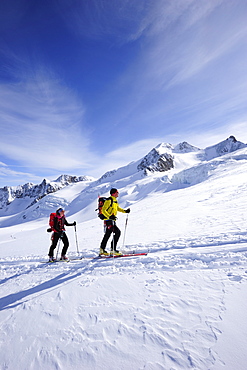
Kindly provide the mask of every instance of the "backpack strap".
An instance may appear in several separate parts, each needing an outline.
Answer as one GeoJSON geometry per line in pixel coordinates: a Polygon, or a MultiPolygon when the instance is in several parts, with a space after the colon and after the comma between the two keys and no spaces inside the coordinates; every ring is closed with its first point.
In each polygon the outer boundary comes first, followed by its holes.
{"type": "Polygon", "coordinates": [[[107,199],[107,200],[111,200],[111,203],[107,210],[108,212],[109,208],[111,208],[113,204],[113,199],[114,198],[110,197],[108,198],[107,199]]]}

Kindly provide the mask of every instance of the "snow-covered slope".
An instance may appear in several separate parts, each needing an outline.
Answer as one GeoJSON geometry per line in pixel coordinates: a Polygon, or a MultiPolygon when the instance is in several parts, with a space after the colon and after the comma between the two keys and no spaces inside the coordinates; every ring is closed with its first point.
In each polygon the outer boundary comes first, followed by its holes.
{"type": "MultiPolygon", "coordinates": [[[[1,275],[0,318],[0,369],[41,370],[45,369],[78,370],[152,369],[245,370],[247,358],[245,349],[246,345],[247,274],[246,197],[247,146],[208,161],[203,158],[204,150],[179,151],[172,147],[169,152],[174,158],[174,167],[167,171],[134,171],[142,160],[131,164],[98,181],[76,183],[44,197],[35,205],[8,216],[1,217],[0,264],[1,275]],[[98,194],[105,195],[113,184],[120,189],[119,203],[123,207],[131,206],[130,216],[119,214],[118,225],[124,234],[126,224],[125,243],[122,235],[118,246],[124,251],[149,252],[147,256],[102,260],[88,259],[97,255],[103,232],[102,223],[96,216],[95,208],[98,194]],[[51,236],[46,232],[48,213],[60,205],[66,206],[68,221],[77,220],[76,235],[73,227],[66,228],[70,241],[69,256],[82,255],[86,258],[67,263],[45,264],[51,236]]],[[[161,154],[168,150],[164,145],[157,147],[161,154]]]]}

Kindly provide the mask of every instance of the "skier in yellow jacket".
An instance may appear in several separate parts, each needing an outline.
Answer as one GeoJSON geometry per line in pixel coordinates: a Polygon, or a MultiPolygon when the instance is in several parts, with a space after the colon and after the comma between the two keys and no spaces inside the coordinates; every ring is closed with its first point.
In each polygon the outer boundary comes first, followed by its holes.
{"type": "Polygon", "coordinates": [[[118,211],[124,213],[129,213],[130,209],[129,208],[125,210],[121,208],[118,204],[117,197],[119,196],[119,192],[115,187],[110,190],[111,197],[105,200],[104,204],[102,208],[102,213],[105,217],[104,223],[105,229],[105,233],[100,246],[100,255],[110,255],[106,250],[106,246],[112,232],[114,233],[113,239],[111,243],[111,253],[118,255],[121,254],[116,248],[121,233],[120,229],[116,226],[117,213],[118,211]]]}

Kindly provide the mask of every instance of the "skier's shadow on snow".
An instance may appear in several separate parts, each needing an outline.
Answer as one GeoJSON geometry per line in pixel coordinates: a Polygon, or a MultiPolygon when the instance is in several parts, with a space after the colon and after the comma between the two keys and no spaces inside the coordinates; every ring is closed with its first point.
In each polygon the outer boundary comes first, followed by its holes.
{"type": "MultiPolygon", "coordinates": [[[[9,281],[10,280],[18,278],[20,276],[28,274],[32,272],[33,272],[33,268],[30,268],[30,269],[23,272],[16,273],[16,274],[9,277],[5,278],[1,280],[0,281],[0,285],[5,283],[9,281]]],[[[44,264],[41,265],[37,267],[36,266],[36,270],[38,268],[44,268],[42,267],[46,265],[44,264]]],[[[12,265],[13,264],[9,265],[12,266],[12,265]]]]}
{"type": "Polygon", "coordinates": [[[10,294],[4,297],[0,298],[0,311],[7,309],[16,307],[21,304],[25,303],[27,300],[22,301],[24,297],[25,298],[34,294],[36,294],[40,292],[44,292],[45,290],[54,288],[64,283],[81,275],[81,273],[78,273],[74,275],[70,276],[69,276],[65,273],[63,273],[54,278],[29,289],[21,291],[16,293],[10,294]]]}

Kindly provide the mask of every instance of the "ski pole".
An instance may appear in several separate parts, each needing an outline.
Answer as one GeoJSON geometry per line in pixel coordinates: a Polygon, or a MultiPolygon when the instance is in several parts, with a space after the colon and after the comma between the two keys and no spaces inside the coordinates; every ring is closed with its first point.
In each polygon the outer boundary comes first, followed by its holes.
{"type": "Polygon", "coordinates": [[[78,240],[77,237],[76,225],[74,225],[75,235],[76,244],[78,256],[79,256],[78,240]]]}
{"type": "Polygon", "coordinates": [[[123,240],[123,244],[122,248],[124,248],[125,240],[127,226],[129,213],[128,215],[127,213],[126,219],[124,233],[123,240]]]}
{"type": "Polygon", "coordinates": [[[112,235],[113,233],[112,244],[112,249],[113,247],[112,251],[113,265],[113,269],[115,272],[115,259],[114,257],[116,245],[115,247],[115,225],[116,225],[115,221],[112,221],[113,228],[113,232],[112,235]]]}
{"type": "Polygon", "coordinates": [[[61,239],[59,238],[57,249],[56,257],[56,261],[58,258],[59,248],[61,239]]]}
{"type": "Polygon", "coordinates": [[[113,256],[114,258],[115,244],[115,237],[114,239],[115,235],[115,221],[112,220],[112,225],[113,229],[112,236],[112,250],[113,256]]]}

